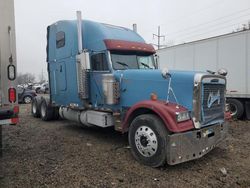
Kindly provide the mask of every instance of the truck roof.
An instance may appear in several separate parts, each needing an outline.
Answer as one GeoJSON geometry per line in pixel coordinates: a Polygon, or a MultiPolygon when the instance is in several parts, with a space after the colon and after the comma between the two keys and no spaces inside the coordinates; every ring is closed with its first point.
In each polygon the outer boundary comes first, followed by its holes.
{"type": "MultiPolygon", "coordinates": [[[[111,24],[100,23],[92,21],[87,20],[83,20],[82,22],[83,40],[83,47],[86,49],[96,51],[106,50],[106,46],[104,42],[104,40],[108,39],[119,40],[135,42],[145,43],[144,39],[138,34],[132,30],[130,29],[118,26],[110,25],[111,24]]],[[[50,26],[50,32],[58,32],[61,30],[65,32],[66,34],[66,39],[67,37],[67,31],[70,36],[70,40],[72,40],[77,43],[77,21],[75,20],[63,20],[55,23],[50,26]]],[[[77,49],[77,45],[73,45],[76,47],[77,49]]]]}

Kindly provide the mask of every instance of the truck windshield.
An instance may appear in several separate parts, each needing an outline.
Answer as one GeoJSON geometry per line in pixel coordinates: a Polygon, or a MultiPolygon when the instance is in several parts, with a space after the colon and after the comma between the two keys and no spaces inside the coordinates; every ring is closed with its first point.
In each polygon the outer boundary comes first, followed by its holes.
{"type": "Polygon", "coordinates": [[[156,69],[156,68],[154,60],[153,55],[131,55],[115,54],[111,54],[111,58],[114,71],[115,70],[133,69],[156,69]]]}

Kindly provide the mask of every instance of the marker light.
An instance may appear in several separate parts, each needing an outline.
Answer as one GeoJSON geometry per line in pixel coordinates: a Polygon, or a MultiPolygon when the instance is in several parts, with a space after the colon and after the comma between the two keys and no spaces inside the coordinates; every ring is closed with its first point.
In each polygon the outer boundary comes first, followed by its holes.
{"type": "Polygon", "coordinates": [[[8,79],[12,81],[16,79],[16,73],[15,66],[14,65],[10,65],[7,67],[8,79]]]}
{"type": "Polygon", "coordinates": [[[188,111],[185,111],[181,112],[176,112],[176,116],[177,122],[182,122],[190,119],[189,112],[188,111]]]}

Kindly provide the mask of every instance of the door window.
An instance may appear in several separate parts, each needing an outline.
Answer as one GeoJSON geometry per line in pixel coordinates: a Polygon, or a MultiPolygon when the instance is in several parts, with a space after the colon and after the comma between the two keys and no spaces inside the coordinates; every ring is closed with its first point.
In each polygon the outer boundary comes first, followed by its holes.
{"type": "Polygon", "coordinates": [[[93,71],[107,71],[109,70],[108,65],[108,64],[105,53],[98,53],[100,54],[95,54],[91,56],[91,67],[93,71]]]}
{"type": "Polygon", "coordinates": [[[65,33],[61,31],[57,33],[56,34],[56,46],[57,48],[61,48],[65,46],[65,33]]]}

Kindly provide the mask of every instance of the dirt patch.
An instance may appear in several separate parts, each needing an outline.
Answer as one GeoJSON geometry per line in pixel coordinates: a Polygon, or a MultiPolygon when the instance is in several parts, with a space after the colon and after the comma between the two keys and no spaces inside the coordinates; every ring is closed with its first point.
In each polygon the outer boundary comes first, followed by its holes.
{"type": "Polygon", "coordinates": [[[250,151],[249,147],[250,143],[250,121],[238,121],[230,123],[229,135],[227,139],[207,155],[200,159],[174,166],[167,166],[156,169],[144,166],[135,161],[131,155],[128,147],[127,135],[122,135],[110,129],[92,128],[82,128],[69,121],[58,121],[44,122],[39,119],[33,118],[30,114],[30,105],[21,105],[20,120],[19,126],[7,126],[3,127],[3,137],[4,153],[1,161],[4,177],[0,179],[0,187],[172,187],[250,187],[250,151]]]}

